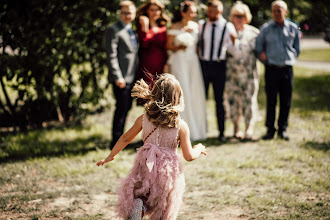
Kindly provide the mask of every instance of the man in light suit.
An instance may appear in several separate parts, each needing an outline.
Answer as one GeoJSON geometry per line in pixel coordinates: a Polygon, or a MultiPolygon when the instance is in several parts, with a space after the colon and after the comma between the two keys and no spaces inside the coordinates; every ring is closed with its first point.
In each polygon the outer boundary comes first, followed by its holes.
{"type": "Polygon", "coordinates": [[[216,112],[218,121],[219,135],[219,140],[224,142],[225,138],[224,136],[225,112],[223,104],[223,94],[225,85],[226,73],[226,50],[228,45],[232,43],[230,33],[226,25],[227,21],[222,17],[223,6],[222,2],[218,0],[210,0],[207,4],[207,19],[199,21],[199,25],[200,29],[199,33],[199,55],[204,79],[206,96],[208,98],[208,92],[209,84],[213,83],[214,96],[216,104],[216,112]]]}
{"type": "Polygon", "coordinates": [[[122,1],[120,5],[120,20],[107,29],[105,35],[105,45],[107,57],[107,61],[109,72],[108,76],[109,82],[113,84],[113,90],[116,101],[116,108],[113,120],[112,135],[112,141],[109,147],[112,149],[117,141],[123,133],[127,114],[131,107],[132,103],[131,91],[135,81],[136,76],[137,58],[137,40],[132,28],[131,22],[135,19],[136,13],[136,8],[133,2],[129,1],[122,1]]]}

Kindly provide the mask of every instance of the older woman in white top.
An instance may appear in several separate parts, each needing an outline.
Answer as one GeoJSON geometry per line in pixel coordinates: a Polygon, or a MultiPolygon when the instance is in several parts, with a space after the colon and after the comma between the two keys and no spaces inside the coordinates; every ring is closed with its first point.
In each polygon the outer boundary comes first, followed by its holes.
{"type": "Polygon", "coordinates": [[[230,117],[234,124],[234,137],[239,138],[251,139],[253,134],[253,129],[257,108],[257,96],[259,84],[259,77],[256,64],[256,58],[254,54],[255,44],[255,39],[259,33],[258,29],[248,24],[251,22],[252,16],[248,6],[239,1],[231,8],[230,15],[230,20],[234,27],[232,31],[235,36],[236,34],[236,39],[233,38],[233,44],[227,48],[227,72],[225,92],[230,109],[229,113],[230,117]],[[239,130],[239,121],[241,116],[243,116],[245,120],[245,134],[239,130]]]}

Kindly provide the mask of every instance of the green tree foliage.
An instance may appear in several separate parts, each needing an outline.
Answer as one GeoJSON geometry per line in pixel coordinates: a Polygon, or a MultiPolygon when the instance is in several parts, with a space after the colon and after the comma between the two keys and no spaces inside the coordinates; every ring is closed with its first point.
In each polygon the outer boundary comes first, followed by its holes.
{"type": "Polygon", "coordinates": [[[0,99],[0,109],[1,117],[5,118],[24,129],[29,125],[40,126],[43,121],[56,118],[66,120],[77,115],[85,108],[92,110],[102,107],[99,101],[103,96],[105,87],[100,84],[105,68],[105,55],[102,43],[103,33],[106,27],[117,18],[116,12],[120,1],[108,1],[104,0],[82,1],[54,0],[50,1],[36,0],[29,1],[25,0],[6,0],[1,2],[0,11],[1,47],[0,57],[1,61],[0,70],[0,87],[2,91],[0,99]],[[9,91],[14,91],[10,98],[9,91]]]}
{"type": "MultiPolygon", "coordinates": [[[[330,12],[330,5],[327,0],[285,0],[288,6],[288,18],[293,21],[299,24],[309,24],[309,30],[301,29],[306,32],[317,33],[324,32],[325,28],[329,26],[330,18],[329,16],[330,12]]],[[[271,3],[275,0],[240,0],[244,3],[248,5],[251,11],[253,18],[251,24],[252,25],[258,28],[264,23],[271,19],[271,3]]],[[[224,10],[223,15],[227,20],[229,13],[230,9],[237,0],[221,0],[224,5],[224,10]]],[[[199,18],[204,18],[205,14],[202,6],[207,4],[208,0],[195,0],[194,2],[196,3],[199,9],[199,18]]],[[[181,0],[172,0],[170,4],[167,4],[167,9],[169,13],[173,13],[179,6],[181,0]]],[[[167,1],[163,1],[164,3],[169,2],[167,1]]]]}

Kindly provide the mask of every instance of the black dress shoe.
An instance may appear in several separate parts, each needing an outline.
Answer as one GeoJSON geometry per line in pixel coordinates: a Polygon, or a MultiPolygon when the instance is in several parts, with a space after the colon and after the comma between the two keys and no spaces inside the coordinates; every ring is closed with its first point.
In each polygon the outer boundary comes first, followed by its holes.
{"type": "Polygon", "coordinates": [[[274,132],[266,132],[268,133],[261,138],[264,140],[269,140],[273,139],[274,135],[274,132]]]}
{"type": "Polygon", "coordinates": [[[221,133],[218,138],[218,140],[224,142],[226,139],[223,133],[221,133]]]}
{"type": "Polygon", "coordinates": [[[281,139],[288,141],[289,140],[289,136],[287,135],[286,131],[280,131],[282,132],[278,132],[278,137],[281,139]]]}

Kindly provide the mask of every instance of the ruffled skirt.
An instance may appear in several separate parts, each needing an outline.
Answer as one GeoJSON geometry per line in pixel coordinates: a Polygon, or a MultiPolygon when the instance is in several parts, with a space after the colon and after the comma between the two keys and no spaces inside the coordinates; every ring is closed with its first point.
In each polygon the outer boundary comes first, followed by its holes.
{"type": "Polygon", "coordinates": [[[146,144],[139,149],[132,169],[127,177],[121,182],[119,189],[119,195],[117,208],[118,214],[121,218],[126,219],[128,218],[133,208],[134,203],[134,199],[138,198],[142,199],[147,209],[146,215],[152,220],[161,220],[159,219],[169,220],[176,219],[180,208],[185,187],[185,183],[181,160],[177,154],[170,148],[163,148],[150,144],[146,144]]]}

